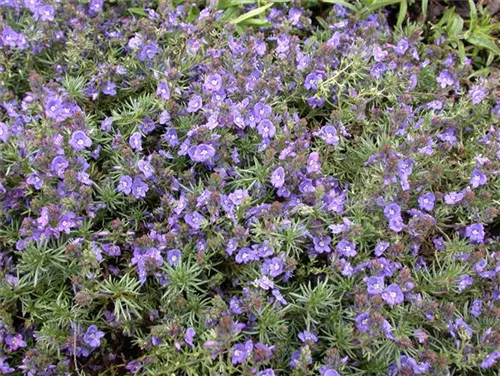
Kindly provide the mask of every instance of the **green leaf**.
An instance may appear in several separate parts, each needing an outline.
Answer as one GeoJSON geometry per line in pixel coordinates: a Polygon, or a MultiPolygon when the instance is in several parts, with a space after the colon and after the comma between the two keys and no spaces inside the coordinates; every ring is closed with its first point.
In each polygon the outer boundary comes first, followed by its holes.
{"type": "Polygon", "coordinates": [[[495,58],[495,54],[491,51],[489,51],[488,56],[486,63],[487,64],[485,65],[489,67],[493,62],[495,58]]]}
{"type": "Polygon", "coordinates": [[[460,15],[456,14],[455,13],[453,17],[448,23],[448,28],[447,26],[448,36],[451,37],[456,37],[458,33],[460,33],[463,29],[464,21],[460,15]]]}
{"type": "Polygon", "coordinates": [[[257,0],[220,0],[217,5],[217,9],[226,9],[235,6],[250,4],[257,4],[257,0]]]}
{"type": "Polygon", "coordinates": [[[347,2],[348,1],[340,0],[321,0],[322,2],[332,4],[337,4],[349,9],[356,11],[358,10],[356,6],[347,2]]]}
{"type": "Polygon", "coordinates": [[[445,11],[438,23],[434,26],[438,27],[442,27],[450,22],[450,21],[453,17],[455,13],[455,8],[453,7],[445,11]]]}
{"type": "Polygon", "coordinates": [[[470,9],[470,31],[472,31],[472,32],[476,29],[478,21],[477,9],[473,0],[468,0],[470,9]]]}
{"type": "Polygon", "coordinates": [[[273,24],[264,19],[248,19],[238,24],[240,25],[247,26],[266,27],[271,27],[272,25],[273,24]]]}
{"type": "Polygon", "coordinates": [[[407,15],[407,11],[408,5],[407,0],[402,0],[401,3],[399,12],[398,16],[397,25],[396,23],[397,28],[401,29],[403,23],[407,15]]]}
{"type": "Polygon", "coordinates": [[[272,2],[271,4],[267,4],[258,8],[254,9],[250,11],[231,21],[229,22],[232,24],[239,24],[256,16],[264,12],[273,5],[272,2]]]}
{"type": "Polygon", "coordinates": [[[462,65],[465,61],[465,49],[464,44],[461,40],[457,40],[457,43],[459,55],[462,65]]]}
{"type": "Polygon", "coordinates": [[[428,0],[423,0],[422,3],[422,13],[424,17],[425,20],[427,18],[428,4],[428,0]]]}
{"type": "Polygon", "coordinates": [[[370,11],[374,11],[387,6],[401,3],[406,0],[376,0],[368,6],[368,8],[370,11]]]}
{"type": "Polygon", "coordinates": [[[233,19],[238,15],[238,8],[236,7],[229,7],[224,13],[221,19],[221,22],[225,23],[228,22],[233,19]]]}
{"type": "Polygon", "coordinates": [[[329,25],[328,24],[322,17],[317,16],[316,19],[319,24],[326,30],[328,30],[329,25]]]}
{"type": "Polygon", "coordinates": [[[143,8],[134,7],[132,8],[128,8],[128,11],[133,14],[144,17],[147,17],[147,13],[146,12],[143,8]]]}
{"type": "Polygon", "coordinates": [[[500,56],[500,49],[493,40],[490,39],[486,36],[479,34],[471,34],[468,38],[466,38],[467,42],[468,42],[476,46],[478,46],[489,50],[496,54],[498,56],[500,56]]]}

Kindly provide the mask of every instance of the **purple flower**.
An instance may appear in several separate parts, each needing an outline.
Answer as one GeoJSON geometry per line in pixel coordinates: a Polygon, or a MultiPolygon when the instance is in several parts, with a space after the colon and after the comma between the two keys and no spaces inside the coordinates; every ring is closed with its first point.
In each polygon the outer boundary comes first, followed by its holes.
{"type": "Polygon", "coordinates": [[[399,218],[390,219],[389,222],[389,227],[392,231],[397,232],[397,233],[402,231],[404,227],[404,225],[403,221],[400,216],[399,218]]]}
{"type": "Polygon", "coordinates": [[[148,185],[145,183],[139,178],[134,178],[132,183],[131,190],[132,195],[137,199],[141,198],[146,196],[146,194],[149,189],[148,185]]]}
{"type": "Polygon", "coordinates": [[[301,332],[298,334],[298,338],[302,341],[300,342],[306,343],[304,342],[317,343],[318,341],[318,340],[317,336],[310,332],[306,330],[306,331],[301,332]]]}
{"type": "Polygon", "coordinates": [[[245,199],[249,197],[248,192],[247,190],[238,189],[228,195],[228,197],[235,206],[237,206],[241,205],[244,201],[245,199]]]}
{"type": "Polygon", "coordinates": [[[139,151],[143,150],[142,149],[142,135],[138,132],[134,132],[131,136],[129,140],[129,143],[132,149],[139,151]]]}
{"type": "Polygon", "coordinates": [[[142,363],[137,360],[132,360],[134,361],[129,362],[125,368],[126,369],[133,374],[135,374],[139,372],[142,367],[142,363]]]}
{"type": "Polygon", "coordinates": [[[82,131],[74,131],[69,142],[69,145],[75,150],[80,151],[91,146],[92,142],[90,138],[82,131]]]}
{"type": "Polygon", "coordinates": [[[356,248],[356,244],[348,241],[342,240],[337,245],[336,250],[342,255],[348,257],[353,257],[357,255],[356,248]]]}
{"type": "Polygon", "coordinates": [[[331,368],[323,367],[322,368],[321,366],[320,371],[321,376],[341,376],[337,371],[331,368]]]}
{"type": "Polygon", "coordinates": [[[481,314],[483,301],[477,299],[473,301],[471,309],[471,314],[476,317],[479,317],[481,314]]]}
{"type": "Polygon", "coordinates": [[[463,291],[464,290],[469,286],[473,284],[473,280],[470,276],[466,275],[464,275],[457,280],[457,287],[459,291],[463,291]]]}
{"type": "Polygon", "coordinates": [[[257,250],[259,256],[263,258],[268,257],[270,257],[274,252],[273,248],[270,246],[268,241],[267,240],[262,243],[262,244],[257,250]]]}
{"type": "Polygon", "coordinates": [[[204,221],[204,217],[199,213],[195,211],[196,212],[189,213],[184,216],[184,219],[188,225],[189,224],[193,229],[197,230],[200,228],[204,221]]]}
{"type": "Polygon", "coordinates": [[[64,174],[66,169],[69,165],[68,161],[62,156],[58,156],[53,159],[53,160],[51,164],[51,168],[52,172],[56,174],[60,179],[64,178],[64,174]]]}
{"type": "Polygon", "coordinates": [[[83,337],[84,342],[92,348],[96,348],[100,346],[101,342],[100,341],[101,338],[105,336],[104,332],[99,331],[96,325],[92,325],[87,328],[86,332],[83,337]]]}
{"type": "Polygon", "coordinates": [[[274,278],[280,275],[283,271],[283,269],[284,265],[282,260],[278,257],[274,257],[271,259],[267,259],[263,264],[261,270],[264,275],[269,275],[274,278]]]}
{"type": "Polygon", "coordinates": [[[366,313],[359,314],[356,318],[356,328],[361,332],[365,332],[369,331],[369,322],[370,324],[369,312],[364,312],[366,313]]]}
{"type": "Polygon", "coordinates": [[[193,340],[196,333],[195,329],[191,327],[187,329],[184,338],[184,340],[189,346],[193,346],[193,340]]]}
{"type": "Polygon", "coordinates": [[[255,283],[261,288],[267,291],[274,288],[274,282],[267,276],[265,275],[260,278],[256,279],[255,283]]]}
{"type": "Polygon", "coordinates": [[[131,261],[131,265],[137,265],[138,273],[141,284],[145,282],[148,274],[155,271],[156,268],[162,265],[164,261],[162,255],[158,249],[153,247],[154,248],[150,248],[145,252],[139,249],[134,250],[134,255],[131,261]]]}
{"type": "Polygon", "coordinates": [[[267,361],[272,359],[275,346],[268,346],[259,342],[255,346],[254,357],[254,361],[258,363],[267,361]]]}
{"type": "Polygon", "coordinates": [[[19,35],[12,28],[8,26],[4,26],[1,36],[1,40],[3,44],[12,47],[16,47],[19,35]]]}
{"type": "Polygon", "coordinates": [[[310,174],[316,173],[320,172],[321,166],[320,168],[319,157],[319,153],[315,152],[312,152],[309,156],[307,164],[307,173],[310,174]]]}
{"type": "Polygon", "coordinates": [[[427,104],[427,108],[437,110],[439,111],[440,110],[443,108],[443,102],[438,100],[433,100],[435,101],[432,101],[427,104]]]}
{"type": "Polygon", "coordinates": [[[453,86],[455,82],[455,81],[452,74],[447,70],[442,70],[436,80],[440,85],[442,89],[446,88],[448,86],[453,86]]]}
{"type": "Polygon", "coordinates": [[[13,336],[11,335],[7,335],[5,342],[9,347],[10,351],[15,351],[20,348],[26,347],[26,343],[23,339],[21,334],[17,333],[13,336]]]}
{"type": "Polygon", "coordinates": [[[2,374],[6,374],[11,373],[15,371],[15,369],[11,367],[10,366],[7,361],[7,356],[1,356],[0,359],[0,371],[2,374]]]}
{"type": "Polygon", "coordinates": [[[212,93],[220,91],[222,88],[222,77],[218,74],[212,74],[205,77],[203,88],[206,92],[212,93]]]}
{"type": "MultiPolygon", "coordinates": [[[[409,371],[416,375],[425,374],[429,371],[430,365],[429,363],[425,362],[423,362],[419,364],[412,358],[405,355],[401,355],[400,358],[401,367],[403,367],[412,371],[409,371]]],[[[391,375],[401,374],[399,372],[397,373],[392,372],[391,375]]]]}
{"type": "Polygon", "coordinates": [[[235,258],[236,262],[240,264],[242,263],[246,264],[251,261],[258,260],[258,256],[252,249],[248,248],[242,248],[237,254],[235,258]]]}
{"type": "Polygon", "coordinates": [[[445,142],[451,146],[455,145],[457,141],[457,137],[455,136],[456,128],[452,127],[451,127],[444,132],[435,136],[441,141],[445,142]]]}
{"type": "Polygon", "coordinates": [[[325,253],[329,253],[331,252],[330,245],[332,239],[328,236],[322,236],[320,237],[313,237],[314,248],[316,253],[320,254],[325,253]]]}
{"type": "Polygon", "coordinates": [[[52,5],[42,5],[44,6],[40,6],[36,9],[36,13],[34,15],[35,20],[48,21],[53,21],[54,19],[54,9],[52,5]]]}
{"type": "Polygon", "coordinates": [[[372,53],[374,58],[376,62],[381,62],[385,60],[388,54],[388,52],[383,50],[382,49],[379,45],[377,45],[373,48],[372,53]]]}
{"type": "Polygon", "coordinates": [[[178,265],[180,263],[181,259],[181,253],[179,249],[172,249],[167,252],[167,260],[169,264],[173,267],[178,265]]]}
{"type": "Polygon", "coordinates": [[[266,119],[262,119],[259,123],[257,127],[257,132],[264,138],[270,138],[274,136],[276,132],[276,128],[275,127],[270,120],[266,119]]]}
{"type": "Polygon", "coordinates": [[[33,185],[35,189],[41,189],[43,185],[43,182],[39,175],[37,173],[33,173],[28,176],[27,180],[26,180],[28,184],[33,185]]]}
{"type": "Polygon", "coordinates": [[[477,188],[482,185],[486,184],[487,180],[486,176],[482,171],[478,169],[474,169],[471,176],[470,183],[473,188],[477,188]]]}
{"type": "Polygon", "coordinates": [[[374,65],[371,70],[370,73],[373,77],[377,79],[377,80],[381,78],[383,74],[387,69],[386,65],[385,64],[380,62],[375,64],[374,65]]]}
{"type": "Polygon", "coordinates": [[[384,215],[385,215],[387,219],[391,220],[392,219],[396,219],[401,217],[401,209],[398,204],[392,203],[387,205],[386,205],[384,209],[384,215]]]}
{"type": "Polygon", "coordinates": [[[233,347],[231,361],[233,365],[239,364],[245,362],[248,358],[252,352],[253,348],[253,344],[251,340],[249,340],[244,344],[237,344],[233,347]]]}
{"type": "Polygon", "coordinates": [[[462,200],[464,196],[463,193],[459,192],[460,193],[454,192],[450,192],[444,196],[444,200],[446,204],[451,205],[457,204],[458,203],[462,200]]]}
{"type": "Polygon", "coordinates": [[[89,4],[89,9],[92,13],[96,14],[100,12],[102,10],[103,6],[103,0],[91,0],[89,4]]]}
{"type": "Polygon", "coordinates": [[[116,88],[116,84],[110,81],[107,81],[107,82],[103,89],[102,90],[103,93],[110,96],[115,96],[117,93],[116,88]]]}
{"type": "Polygon", "coordinates": [[[268,368],[261,371],[256,375],[258,376],[275,376],[275,373],[273,369],[268,368]]]}
{"type": "Polygon", "coordinates": [[[212,146],[205,144],[201,144],[195,147],[191,147],[188,152],[191,159],[196,162],[205,162],[214,157],[216,152],[214,148],[212,146]]]}
{"type": "Polygon", "coordinates": [[[6,124],[2,122],[0,122],[0,140],[5,143],[6,143],[9,137],[9,132],[8,128],[6,124]]]}
{"type": "Polygon", "coordinates": [[[467,227],[465,232],[466,236],[470,239],[472,243],[477,244],[481,244],[484,240],[485,235],[484,230],[484,226],[480,223],[476,223],[467,227]]]}
{"type": "Polygon", "coordinates": [[[391,305],[401,304],[404,300],[404,296],[399,286],[395,284],[390,284],[382,294],[382,299],[390,305],[393,306],[391,305]]]}
{"type": "Polygon", "coordinates": [[[311,73],[307,75],[306,80],[305,78],[304,86],[307,90],[311,90],[316,91],[317,89],[317,85],[322,81],[322,77],[316,73],[315,72],[311,72],[311,73]]]}
{"type": "Polygon", "coordinates": [[[285,171],[283,167],[279,167],[274,170],[274,171],[271,176],[271,184],[276,188],[280,188],[284,185],[285,179],[285,171]]]}
{"type": "Polygon", "coordinates": [[[325,102],[326,100],[325,98],[316,96],[311,96],[307,98],[307,102],[310,107],[315,108],[321,108],[325,102]]]}
{"type": "Polygon", "coordinates": [[[194,94],[190,99],[188,103],[187,112],[192,113],[196,112],[200,109],[202,108],[203,104],[201,96],[194,94]]]}
{"type": "Polygon", "coordinates": [[[118,184],[117,191],[121,192],[127,195],[131,193],[132,185],[132,178],[129,176],[126,175],[121,177],[119,182],[118,184]]]}
{"type": "Polygon", "coordinates": [[[381,294],[384,290],[385,288],[384,277],[372,276],[368,278],[367,283],[367,288],[368,294],[372,295],[381,294]]]}
{"type": "Polygon", "coordinates": [[[407,40],[405,39],[401,39],[397,44],[394,50],[395,53],[400,55],[404,55],[408,49],[409,48],[409,44],[407,40]]]}
{"type": "Polygon", "coordinates": [[[165,140],[166,140],[171,147],[174,147],[180,144],[179,143],[177,132],[175,129],[170,129],[161,137],[165,140]]]}
{"type": "Polygon", "coordinates": [[[485,368],[485,369],[493,367],[496,364],[496,360],[500,358],[500,350],[495,350],[484,359],[480,366],[481,368],[485,368]]]}
{"type": "Polygon", "coordinates": [[[483,86],[479,85],[473,85],[468,94],[471,99],[472,103],[476,105],[481,103],[487,95],[486,90],[483,86]]]}
{"type": "Polygon", "coordinates": [[[166,101],[167,100],[170,98],[170,90],[168,84],[164,81],[160,81],[157,88],[156,93],[159,97],[166,101]]]}
{"type": "Polygon", "coordinates": [[[74,221],[75,215],[74,213],[70,212],[61,216],[60,216],[58,225],[57,227],[58,231],[64,232],[68,234],[71,232],[71,228],[76,227],[76,222],[74,221]]]}
{"type": "Polygon", "coordinates": [[[419,197],[418,200],[419,205],[420,209],[424,210],[429,211],[429,212],[433,210],[435,202],[435,196],[434,194],[429,192],[419,197]]]}
{"type": "Polygon", "coordinates": [[[337,145],[339,141],[339,138],[337,134],[337,130],[333,126],[329,125],[325,125],[327,126],[322,127],[319,133],[320,137],[323,139],[326,144],[331,145],[337,145]]]}
{"type": "Polygon", "coordinates": [[[257,120],[258,121],[262,120],[270,116],[272,112],[272,108],[268,105],[264,103],[260,102],[256,103],[253,109],[253,111],[254,115],[257,120]]]}
{"type": "Polygon", "coordinates": [[[138,56],[139,60],[142,61],[150,60],[154,58],[156,54],[158,54],[159,50],[158,45],[154,42],[150,42],[144,46],[138,56]]]}
{"type": "Polygon", "coordinates": [[[374,250],[374,252],[375,256],[380,257],[390,245],[388,242],[381,242],[377,244],[374,250]]]}
{"type": "Polygon", "coordinates": [[[154,171],[153,168],[148,160],[147,160],[142,159],[137,162],[137,166],[140,171],[144,174],[145,178],[150,178],[154,175],[154,171]]]}

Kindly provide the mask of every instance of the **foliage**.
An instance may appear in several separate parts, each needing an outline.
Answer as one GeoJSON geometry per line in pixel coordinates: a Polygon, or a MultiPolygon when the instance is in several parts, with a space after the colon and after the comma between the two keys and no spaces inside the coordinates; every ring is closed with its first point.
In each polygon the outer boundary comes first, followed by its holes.
{"type": "Polygon", "coordinates": [[[495,26],[475,7],[467,21],[448,11],[434,27],[435,39],[422,39],[423,26],[405,19],[412,1],[265,1],[235,0],[190,4],[180,1],[32,1],[0,0],[0,361],[0,373],[16,375],[325,375],[495,375],[500,355],[499,306],[500,111],[498,68],[475,70],[474,59],[481,63],[483,47],[495,55],[495,26]],[[384,6],[399,6],[395,28],[388,23],[384,6]]]}

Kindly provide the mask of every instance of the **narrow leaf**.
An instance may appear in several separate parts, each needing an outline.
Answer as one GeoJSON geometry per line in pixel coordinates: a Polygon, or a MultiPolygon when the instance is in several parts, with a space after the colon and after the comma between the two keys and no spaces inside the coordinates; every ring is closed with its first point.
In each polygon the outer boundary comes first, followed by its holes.
{"type": "Polygon", "coordinates": [[[399,4],[403,2],[405,0],[376,0],[368,7],[370,11],[374,11],[379,9],[390,5],[399,4]]]}
{"type": "Polygon", "coordinates": [[[128,10],[130,13],[144,17],[147,17],[147,13],[146,12],[143,8],[134,7],[132,8],[128,8],[128,10]]]}
{"type": "Polygon", "coordinates": [[[468,0],[470,9],[470,29],[472,32],[476,29],[478,21],[477,9],[473,0],[468,0]]]}
{"type": "Polygon", "coordinates": [[[498,56],[500,56],[500,49],[493,40],[490,39],[483,35],[471,34],[466,40],[470,43],[477,46],[485,48],[493,52],[494,53],[498,56]]]}
{"type": "Polygon", "coordinates": [[[464,23],[464,21],[461,16],[457,15],[459,14],[454,14],[454,16],[448,23],[448,35],[451,37],[456,37],[458,33],[462,32],[464,23]]]}
{"type": "Polygon", "coordinates": [[[335,4],[340,5],[346,8],[350,9],[354,11],[357,11],[357,7],[355,5],[351,4],[344,0],[321,0],[322,2],[331,4],[335,4]]]}
{"type": "Polygon", "coordinates": [[[422,12],[424,20],[427,18],[428,4],[428,0],[423,0],[422,3],[422,12]]]}
{"type": "Polygon", "coordinates": [[[229,22],[233,24],[238,24],[244,21],[254,17],[264,12],[274,4],[267,4],[265,5],[250,11],[231,21],[229,22]]]}
{"type": "Polygon", "coordinates": [[[226,9],[230,7],[248,4],[257,4],[256,0],[220,0],[217,5],[217,9],[226,9]]]}
{"type": "Polygon", "coordinates": [[[408,5],[407,0],[402,0],[401,3],[399,12],[398,17],[397,24],[397,28],[401,29],[402,27],[402,25],[407,15],[407,11],[408,5]]]}

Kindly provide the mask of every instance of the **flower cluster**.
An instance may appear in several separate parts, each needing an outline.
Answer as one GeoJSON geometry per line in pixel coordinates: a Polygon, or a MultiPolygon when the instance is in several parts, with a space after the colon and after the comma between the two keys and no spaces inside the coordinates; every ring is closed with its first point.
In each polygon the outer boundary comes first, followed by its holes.
{"type": "Polygon", "coordinates": [[[499,301],[500,103],[498,96],[499,71],[475,72],[471,61],[439,43],[423,44],[417,25],[410,25],[401,32],[393,32],[383,13],[360,17],[340,5],[328,6],[321,19],[297,2],[274,4],[266,13],[261,27],[242,29],[224,22],[225,14],[218,6],[145,1],[152,8],[138,9],[134,1],[0,0],[0,257],[0,374],[52,375],[101,374],[252,375],[256,376],[371,374],[408,375],[493,374],[500,363],[499,301]]]}

